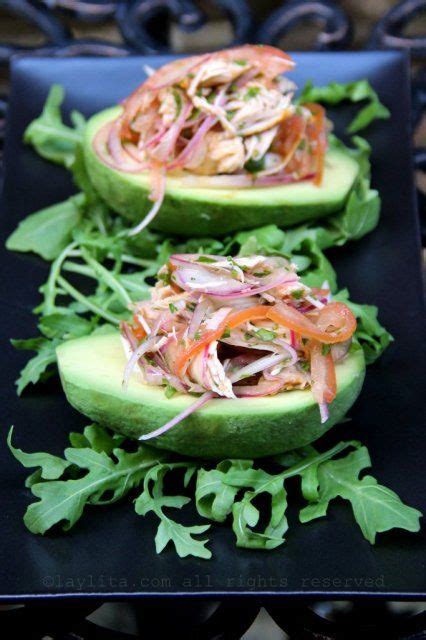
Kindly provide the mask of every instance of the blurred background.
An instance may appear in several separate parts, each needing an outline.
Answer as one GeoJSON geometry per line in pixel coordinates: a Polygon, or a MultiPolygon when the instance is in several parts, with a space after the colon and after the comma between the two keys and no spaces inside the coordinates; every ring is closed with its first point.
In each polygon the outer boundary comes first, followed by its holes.
{"type": "Polygon", "coordinates": [[[123,56],[139,53],[171,52],[180,53],[209,50],[244,42],[257,42],[273,44],[286,50],[399,49],[410,51],[413,71],[413,102],[412,121],[418,184],[420,188],[421,208],[424,209],[426,188],[426,120],[423,116],[426,99],[426,72],[424,66],[426,55],[426,0],[342,0],[334,2],[330,0],[73,0],[0,0],[0,153],[8,88],[8,63],[12,55],[26,54],[62,56],[83,55],[123,56]]]}

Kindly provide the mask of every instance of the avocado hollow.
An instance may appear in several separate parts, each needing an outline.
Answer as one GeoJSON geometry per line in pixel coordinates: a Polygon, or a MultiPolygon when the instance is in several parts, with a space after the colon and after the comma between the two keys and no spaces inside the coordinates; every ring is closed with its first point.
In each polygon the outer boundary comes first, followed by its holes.
{"type": "MultiPolygon", "coordinates": [[[[329,150],[326,155],[324,176],[321,186],[315,186],[312,180],[277,186],[237,189],[196,188],[197,176],[193,175],[190,187],[182,184],[182,180],[177,175],[168,177],[165,197],[159,212],[150,224],[150,228],[166,233],[193,237],[226,235],[231,232],[271,224],[286,227],[332,214],[340,210],[344,205],[359,171],[358,163],[342,150],[329,150]]],[[[152,206],[152,202],[148,197],[150,191],[148,173],[136,174],[115,170],[100,159],[92,146],[96,135],[101,128],[120,114],[121,107],[113,107],[97,114],[90,119],[85,130],[84,152],[87,169],[94,187],[111,208],[135,224],[141,221],[152,206]]]]}
{"type": "MultiPolygon", "coordinates": [[[[336,365],[337,395],[330,407],[330,418],[325,424],[321,424],[318,407],[310,390],[299,390],[284,392],[269,397],[229,400],[215,399],[163,435],[150,441],[153,446],[193,457],[210,458],[256,458],[279,453],[306,445],[319,438],[343,417],[358,397],[365,376],[365,365],[362,348],[350,353],[343,363],[336,365]]],[[[143,384],[136,373],[131,376],[127,392],[122,390],[122,378],[126,361],[118,333],[85,337],[63,343],[57,348],[58,364],[63,387],[69,403],[89,418],[131,438],[137,438],[161,426],[196,400],[193,396],[178,394],[167,400],[163,388],[143,384]]]]}

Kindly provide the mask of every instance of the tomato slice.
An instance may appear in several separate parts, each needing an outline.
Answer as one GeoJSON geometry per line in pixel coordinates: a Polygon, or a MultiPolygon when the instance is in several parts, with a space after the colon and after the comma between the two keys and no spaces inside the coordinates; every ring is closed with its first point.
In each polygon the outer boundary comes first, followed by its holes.
{"type": "Polygon", "coordinates": [[[217,329],[205,332],[198,340],[191,342],[187,348],[182,351],[176,359],[175,364],[177,375],[181,375],[190,359],[202,351],[205,345],[221,337],[226,328],[233,329],[247,321],[253,321],[265,319],[269,319],[291,330],[304,337],[313,339],[321,343],[330,344],[344,341],[351,337],[356,328],[356,320],[352,313],[344,303],[338,302],[333,302],[323,308],[318,315],[317,325],[315,324],[304,315],[292,307],[284,303],[279,303],[273,306],[259,305],[230,314],[225,318],[217,329]]]}
{"type": "Polygon", "coordinates": [[[312,385],[312,390],[315,400],[320,404],[325,403],[329,404],[333,401],[336,395],[337,389],[335,366],[330,351],[324,354],[324,345],[316,341],[311,341],[310,346],[311,371],[312,385]]]}
{"type": "Polygon", "coordinates": [[[277,136],[273,144],[273,150],[275,151],[285,160],[290,161],[302,140],[305,132],[306,122],[302,116],[295,114],[284,119],[280,124],[277,136]]]}
{"type": "Polygon", "coordinates": [[[324,171],[325,155],[327,144],[325,111],[323,107],[316,103],[307,103],[303,105],[312,113],[312,120],[307,127],[307,133],[310,140],[313,145],[311,146],[316,166],[316,171],[314,180],[314,184],[320,185],[322,181],[324,171]]]}

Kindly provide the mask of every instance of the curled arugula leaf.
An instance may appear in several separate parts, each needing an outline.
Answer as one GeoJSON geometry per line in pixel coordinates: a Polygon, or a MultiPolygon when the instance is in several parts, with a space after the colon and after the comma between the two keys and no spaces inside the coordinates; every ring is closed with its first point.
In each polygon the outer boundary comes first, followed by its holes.
{"type": "Polygon", "coordinates": [[[77,194],[58,204],[43,209],[26,217],[9,237],[6,242],[6,246],[9,250],[23,252],[34,252],[46,260],[55,260],[72,239],[72,232],[78,225],[82,218],[82,206],[84,202],[84,194],[77,194]]]}
{"type": "Polygon", "coordinates": [[[63,86],[53,85],[49,93],[41,115],[29,124],[23,137],[25,142],[34,146],[39,155],[46,159],[69,168],[74,162],[77,145],[82,142],[82,137],[85,126],[85,119],[79,112],[73,111],[70,116],[73,127],[63,124],[60,109],[64,96],[63,86]]]}
{"type": "Polygon", "coordinates": [[[86,505],[98,505],[109,504],[120,499],[141,482],[150,467],[158,463],[166,455],[140,444],[136,452],[129,452],[117,446],[111,450],[111,437],[99,427],[95,429],[88,427],[83,434],[89,446],[65,448],[63,460],[45,453],[26,454],[20,450],[12,447],[10,432],[8,444],[14,456],[26,467],[40,467],[41,473],[29,483],[31,491],[39,500],[30,504],[24,516],[24,521],[28,529],[34,533],[44,533],[55,525],[61,524],[64,530],[69,530],[80,518],[86,505]],[[73,469],[73,473],[66,476],[69,469],[73,469]]]}
{"type": "Polygon", "coordinates": [[[356,520],[364,536],[371,544],[375,543],[376,534],[394,528],[399,528],[414,532],[420,529],[419,520],[421,512],[403,503],[395,492],[379,484],[374,477],[367,475],[360,479],[359,474],[367,467],[371,466],[370,458],[366,447],[360,447],[342,459],[328,461],[314,468],[317,491],[309,494],[304,490],[304,497],[311,503],[300,511],[300,520],[305,523],[326,514],[330,501],[337,497],[342,497],[350,502],[356,520]]]}
{"type": "Polygon", "coordinates": [[[12,445],[10,430],[8,444],[13,455],[23,466],[36,468],[25,484],[39,500],[30,504],[23,519],[29,530],[35,533],[44,533],[55,525],[61,524],[66,531],[77,522],[87,505],[106,505],[121,499],[132,489],[142,486],[142,491],[135,501],[135,512],[143,516],[152,511],[160,520],[155,539],[157,553],[162,552],[171,541],[180,557],[193,556],[208,560],[212,553],[206,546],[209,539],[197,537],[210,529],[210,524],[186,526],[170,518],[167,509],[180,509],[192,501],[190,495],[167,495],[164,490],[164,481],[167,473],[184,472],[183,485],[191,494],[190,480],[196,475],[194,497],[197,510],[202,517],[213,522],[224,523],[230,518],[238,547],[269,550],[282,545],[288,528],[286,480],[300,476],[302,497],[310,504],[300,510],[300,521],[306,522],[326,514],[330,500],[340,496],[350,501],[355,517],[365,537],[374,544],[376,534],[394,528],[418,531],[420,512],[404,504],[393,491],[380,485],[370,476],[359,478],[360,473],[371,464],[367,449],[356,441],[341,442],[321,454],[309,446],[277,456],[268,461],[238,460],[224,460],[214,467],[198,460],[171,461],[168,453],[157,451],[139,443],[136,450],[130,453],[125,448],[125,438],[94,424],[85,428],[83,433],[70,433],[71,448],[66,449],[62,458],[46,453],[25,453],[12,445]],[[269,506],[256,498],[267,495],[269,506]],[[348,448],[354,451],[341,457],[348,448]],[[276,471],[277,463],[282,470],[276,471]]]}
{"type": "Polygon", "coordinates": [[[135,509],[138,514],[145,515],[150,511],[154,512],[160,520],[160,522],[155,539],[156,550],[159,554],[170,541],[174,544],[176,551],[181,558],[190,555],[206,559],[211,558],[211,551],[205,547],[209,539],[199,539],[195,537],[207,531],[211,525],[200,525],[186,526],[171,519],[164,512],[164,508],[180,508],[192,500],[188,497],[179,495],[164,495],[164,478],[167,473],[178,469],[185,470],[184,486],[187,487],[191,478],[197,469],[197,464],[193,462],[180,462],[178,463],[161,463],[149,470],[144,481],[144,489],[141,495],[135,500],[135,509]]]}
{"type": "Polygon", "coordinates": [[[357,114],[347,128],[348,133],[355,133],[365,128],[375,119],[386,119],[390,117],[390,112],[380,101],[377,94],[367,80],[360,80],[348,83],[342,83],[332,82],[325,86],[321,87],[313,86],[312,82],[307,82],[298,99],[299,104],[310,102],[318,102],[332,105],[336,105],[343,101],[349,101],[355,103],[367,101],[367,103],[357,114]]]}

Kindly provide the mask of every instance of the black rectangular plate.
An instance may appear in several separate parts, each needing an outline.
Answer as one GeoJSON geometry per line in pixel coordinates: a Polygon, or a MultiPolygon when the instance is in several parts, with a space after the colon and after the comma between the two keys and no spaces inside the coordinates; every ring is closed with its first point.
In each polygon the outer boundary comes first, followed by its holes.
{"type": "MultiPolygon", "coordinates": [[[[60,453],[66,445],[68,433],[83,426],[86,421],[67,404],[57,381],[31,389],[17,400],[13,382],[27,357],[8,346],[9,337],[28,337],[35,333],[36,321],[30,310],[38,303],[37,287],[46,279],[47,265],[35,256],[0,251],[0,328],[5,356],[0,372],[2,396],[1,531],[2,546],[0,593],[4,599],[40,597],[83,596],[119,597],[146,594],[189,594],[198,595],[249,594],[338,597],[368,594],[396,598],[424,598],[425,590],[426,536],[398,531],[380,535],[374,548],[362,536],[346,503],[336,501],[327,517],[306,525],[299,524],[292,508],[287,543],[273,552],[255,552],[236,548],[230,528],[214,527],[211,534],[212,561],[179,558],[171,547],[157,557],[154,550],[155,516],[137,517],[129,501],[103,509],[88,509],[81,520],[68,534],[32,535],[24,528],[22,517],[30,497],[23,484],[26,473],[4,448],[7,427],[16,424],[15,444],[28,451],[45,450],[60,453]]],[[[407,59],[399,53],[365,53],[319,54],[295,54],[298,65],[293,77],[299,85],[312,78],[318,86],[333,80],[343,82],[368,77],[392,113],[391,120],[374,123],[367,131],[373,150],[373,181],[384,199],[380,226],[366,238],[331,253],[342,286],[348,286],[354,300],[380,305],[380,318],[396,338],[382,359],[368,370],[365,386],[352,414],[352,421],[334,429],[330,440],[357,438],[368,446],[373,462],[373,474],[384,484],[395,490],[408,503],[426,512],[424,473],[426,454],[422,408],[424,398],[422,381],[423,361],[419,348],[423,338],[420,252],[410,147],[409,73],[407,59]]],[[[25,126],[40,113],[51,83],[62,83],[66,90],[66,112],[76,107],[88,116],[126,96],[143,79],[143,64],[161,65],[166,58],[135,58],[119,59],[21,59],[14,62],[5,154],[6,169],[1,214],[1,244],[21,219],[38,208],[61,201],[74,191],[70,177],[63,169],[44,161],[21,142],[25,126]]],[[[351,113],[350,107],[338,111],[338,132],[351,113]]],[[[191,521],[201,521],[194,513],[191,521]]]]}

